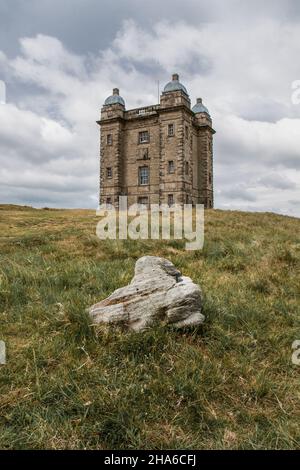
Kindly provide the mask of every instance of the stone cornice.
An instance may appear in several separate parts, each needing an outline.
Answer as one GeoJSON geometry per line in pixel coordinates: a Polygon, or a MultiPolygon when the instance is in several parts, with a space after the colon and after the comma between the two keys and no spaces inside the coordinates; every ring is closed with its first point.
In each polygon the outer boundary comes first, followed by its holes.
{"type": "Polygon", "coordinates": [[[213,134],[217,133],[216,132],[212,127],[211,125],[207,124],[195,124],[198,129],[203,128],[209,129],[212,133],[213,134]]]}

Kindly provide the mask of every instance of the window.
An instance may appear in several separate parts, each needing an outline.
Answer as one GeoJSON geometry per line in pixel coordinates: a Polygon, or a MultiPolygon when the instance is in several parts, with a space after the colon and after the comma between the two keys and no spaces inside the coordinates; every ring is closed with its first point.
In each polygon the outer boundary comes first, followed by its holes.
{"type": "Polygon", "coordinates": [[[139,170],[139,185],[148,185],[149,183],[149,168],[145,166],[146,167],[140,167],[139,170]]]}
{"type": "Polygon", "coordinates": [[[142,157],[144,160],[149,159],[149,152],[148,148],[146,148],[142,150],[142,157]]]}
{"type": "Polygon", "coordinates": [[[168,124],[168,136],[174,136],[174,124],[168,124]]]}
{"type": "Polygon", "coordinates": [[[112,134],[107,134],[107,145],[112,145],[112,134]]]}
{"type": "Polygon", "coordinates": [[[209,180],[209,184],[212,184],[212,176],[210,173],[208,178],[209,180]]]}
{"type": "Polygon", "coordinates": [[[175,168],[174,167],[174,161],[168,161],[168,172],[169,174],[174,173],[175,168]]]}
{"type": "Polygon", "coordinates": [[[107,178],[112,178],[112,169],[111,167],[107,167],[106,170],[106,174],[107,178]]]}
{"type": "Polygon", "coordinates": [[[185,162],[185,174],[188,175],[189,173],[189,163],[187,162],[185,162]]]}
{"type": "Polygon", "coordinates": [[[148,160],[150,159],[149,154],[149,149],[147,147],[143,147],[138,148],[137,155],[137,160],[148,160]]]}
{"type": "Polygon", "coordinates": [[[185,136],[187,140],[189,136],[189,129],[187,125],[185,127],[185,136]]]}
{"type": "Polygon", "coordinates": [[[168,194],[168,206],[170,207],[174,205],[174,195],[172,194],[168,194]]]}
{"type": "Polygon", "coordinates": [[[111,197],[107,197],[106,199],[106,203],[107,205],[111,205],[112,203],[111,197]]]}
{"type": "Polygon", "coordinates": [[[190,195],[186,194],[186,204],[189,204],[189,196],[190,195]]]}
{"type": "Polygon", "coordinates": [[[138,197],[138,204],[142,204],[148,206],[148,197],[146,196],[140,196],[142,197],[138,197]]]}
{"type": "Polygon", "coordinates": [[[139,132],[139,143],[148,143],[149,141],[149,132],[147,131],[141,131],[143,132],[139,132]]]}

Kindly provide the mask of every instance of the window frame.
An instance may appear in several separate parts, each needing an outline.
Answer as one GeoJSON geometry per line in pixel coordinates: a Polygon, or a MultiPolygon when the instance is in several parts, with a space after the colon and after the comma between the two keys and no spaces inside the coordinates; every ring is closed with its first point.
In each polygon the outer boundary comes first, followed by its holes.
{"type": "Polygon", "coordinates": [[[173,194],[168,194],[168,205],[169,207],[173,207],[175,203],[174,194],[172,193],[173,194]]]}
{"type": "Polygon", "coordinates": [[[187,141],[189,138],[189,129],[188,125],[185,125],[185,137],[187,141]]]}
{"type": "Polygon", "coordinates": [[[150,142],[150,134],[148,130],[144,130],[146,131],[140,131],[138,135],[138,143],[141,144],[145,144],[150,142]],[[142,136],[145,135],[147,136],[147,139],[142,139],[142,136]]]}
{"type": "Polygon", "coordinates": [[[107,146],[112,146],[113,144],[113,135],[110,133],[106,135],[106,142],[107,146]]]}
{"type": "Polygon", "coordinates": [[[112,179],[113,177],[113,171],[112,167],[106,167],[106,178],[108,179],[112,179]]]}
{"type": "Polygon", "coordinates": [[[138,196],[137,200],[137,204],[140,205],[144,205],[148,207],[149,207],[149,197],[147,196],[138,196]],[[141,202],[139,201],[143,199],[147,201],[145,202],[141,202]]]}
{"type": "Polygon", "coordinates": [[[142,159],[145,160],[149,160],[149,149],[150,148],[146,147],[142,149],[142,159]]]}
{"type": "Polygon", "coordinates": [[[168,174],[174,174],[175,172],[175,167],[174,160],[168,160],[168,174]],[[172,167],[172,172],[171,170],[172,167]]]}
{"type": "Polygon", "coordinates": [[[150,175],[149,166],[143,165],[145,166],[140,166],[138,169],[138,182],[139,186],[148,186],[149,184],[150,179],[150,175]],[[147,176],[143,175],[143,170],[146,170],[147,176]],[[142,182],[144,181],[144,178],[146,182],[142,182]]]}
{"type": "Polygon", "coordinates": [[[174,137],[175,133],[175,127],[174,123],[169,123],[168,126],[168,137],[174,137]],[[172,129],[172,132],[170,132],[170,129],[172,129]]]}

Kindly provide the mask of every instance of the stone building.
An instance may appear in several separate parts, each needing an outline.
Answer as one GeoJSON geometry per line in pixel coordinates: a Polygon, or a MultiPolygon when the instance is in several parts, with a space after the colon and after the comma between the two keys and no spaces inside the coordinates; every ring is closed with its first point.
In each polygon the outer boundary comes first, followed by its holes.
{"type": "Polygon", "coordinates": [[[186,88],[180,83],[178,75],[174,74],[171,81],[164,87],[159,104],[126,111],[124,99],[119,95],[119,90],[115,88],[112,95],[107,98],[101,110],[101,120],[96,122],[100,125],[100,203],[112,204],[117,208],[119,195],[128,195],[128,205],[135,203],[150,204],[174,204],[197,203],[204,204],[206,208],[213,208],[213,135],[212,120],[200,97],[192,108],[186,88]]]}

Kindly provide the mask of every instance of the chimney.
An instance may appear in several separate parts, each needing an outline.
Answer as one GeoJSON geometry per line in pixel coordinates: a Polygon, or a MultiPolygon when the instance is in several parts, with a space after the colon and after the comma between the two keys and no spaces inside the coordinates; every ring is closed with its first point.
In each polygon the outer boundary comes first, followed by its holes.
{"type": "Polygon", "coordinates": [[[197,98],[197,104],[202,104],[202,98],[197,98]]]}
{"type": "Polygon", "coordinates": [[[172,75],[172,81],[173,81],[177,80],[178,82],[179,78],[179,75],[176,73],[172,75]]]}
{"type": "Polygon", "coordinates": [[[118,88],[114,88],[113,91],[113,95],[119,95],[119,89],[118,88]]]}

